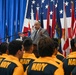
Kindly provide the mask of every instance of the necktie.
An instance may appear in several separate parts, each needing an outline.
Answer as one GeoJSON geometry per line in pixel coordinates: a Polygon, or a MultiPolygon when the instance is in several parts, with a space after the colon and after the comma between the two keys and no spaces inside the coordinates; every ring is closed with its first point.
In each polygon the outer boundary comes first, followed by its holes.
{"type": "Polygon", "coordinates": [[[35,39],[37,34],[37,29],[34,36],[34,40],[35,39]]]}

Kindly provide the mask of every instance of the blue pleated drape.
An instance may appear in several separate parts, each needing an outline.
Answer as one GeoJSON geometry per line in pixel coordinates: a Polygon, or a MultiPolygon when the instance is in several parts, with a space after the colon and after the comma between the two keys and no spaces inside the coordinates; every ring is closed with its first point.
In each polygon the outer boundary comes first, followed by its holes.
{"type": "Polygon", "coordinates": [[[18,32],[21,32],[22,30],[24,20],[25,12],[26,4],[26,0],[0,0],[0,42],[3,42],[7,40],[7,38],[9,42],[19,37],[18,34],[18,32]]]}

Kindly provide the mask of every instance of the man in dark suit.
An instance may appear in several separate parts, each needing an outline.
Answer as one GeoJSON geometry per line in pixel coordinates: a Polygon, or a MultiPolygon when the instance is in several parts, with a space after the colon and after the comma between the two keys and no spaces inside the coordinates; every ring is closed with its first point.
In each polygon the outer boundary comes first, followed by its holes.
{"type": "Polygon", "coordinates": [[[41,25],[40,21],[36,21],[34,25],[35,29],[34,30],[31,34],[31,39],[33,40],[33,44],[37,44],[37,42],[38,42],[40,38],[45,36],[46,37],[50,36],[49,35],[46,29],[42,28],[41,29],[41,25]]]}

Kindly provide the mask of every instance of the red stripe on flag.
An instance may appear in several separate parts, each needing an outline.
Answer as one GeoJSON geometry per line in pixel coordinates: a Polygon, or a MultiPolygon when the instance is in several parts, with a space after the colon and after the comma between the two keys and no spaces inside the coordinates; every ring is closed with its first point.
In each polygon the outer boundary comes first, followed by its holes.
{"type": "Polygon", "coordinates": [[[74,20],[75,22],[74,11],[74,4],[72,0],[71,3],[71,10],[72,8],[71,15],[71,27],[73,30],[74,20]]]}
{"type": "Polygon", "coordinates": [[[69,39],[67,38],[63,47],[63,50],[66,50],[69,46],[69,39]]]}
{"type": "Polygon", "coordinates": [[[52,24],[52,39],[54,36],[55,32],[56,20],[56,15],[55,6],[53,6],[53,13],[52,24]]]}
{"type": "Polygon", "coordinates": [[[73,26],[72,34],[72,38],[75,38],[76,36],[76,19],[73,26]]]}
{"type": "Polygon", "coordinates": [[[51,31],[50,20],[50,6],[48,6],[47,15],[47,30],[51,38],[51,31]]]}
{"type": "Polygon", "coordinates": [[[38,10],[36,10],[36,18],[37,22],[39,19],[38,14],[38,10]]]}
{"type": "Polygon", "coordinates": [[[23,32],[27,32],[27,33],[24,34],[24,36],[28,36],[28,32],[28,27],[24,27],[23,30],[23,32]]]}
{"type": "MultiPolygon", "coordinates": [[[[67,50],[70,50],[68,49],[69,47],[69,42],[68,29],[68,25],[67,27],[68,23],[67,25],[66,13],[66,8],[64,3],[64,12],[63,16],[64,20],[64,29],[65,29],[64,33],[65,37],[64,36],[65,40],[64,38],[65,41],[63,47],[64,52],[66,53],[67,50]]],[[[66,56],[66,55],[65,54],[65,56],[66,56]]]]}
{"type": "Polygon", "coordinates": [[[30,31],[31,33],[30,23],[29,21],[28,26],[28,31],[30,31]]]}
{"type": "Polygon", "coordinates": [[[68,28],[68,34],[69,38],[71,38],[72,32],[71,33],[71,28],[68,28]]]}

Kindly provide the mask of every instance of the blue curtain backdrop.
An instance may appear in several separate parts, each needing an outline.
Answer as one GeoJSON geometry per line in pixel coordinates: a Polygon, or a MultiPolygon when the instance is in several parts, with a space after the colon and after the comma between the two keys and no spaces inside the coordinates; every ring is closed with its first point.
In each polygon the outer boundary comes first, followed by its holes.
{"type": "Polygon", "coordinates": [[[9,42],[19,37],[18,35],[19,34],[17,33],[22,31],[22,28],[24,19],[26,4],[26,0],[0,0],[0,42],[3,42],[7,40],[8,37],[9,42]]]}

